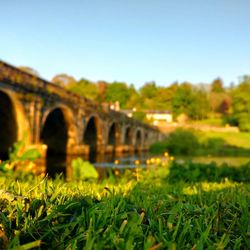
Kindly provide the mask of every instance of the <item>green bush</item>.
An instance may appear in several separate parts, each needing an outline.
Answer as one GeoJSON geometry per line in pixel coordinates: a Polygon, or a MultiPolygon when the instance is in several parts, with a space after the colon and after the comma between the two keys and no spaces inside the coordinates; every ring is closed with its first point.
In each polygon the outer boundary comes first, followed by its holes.
{"type": "Polygon", "coordinates": [[[223,151],[223,150],[226,145],[226,143],[224,139],[220,138],[208,138],[204,143],[202,146],[205,150],[209,150],[207,151],[211,153],[215,153],[215,154],[221,151],[223,151]]]}
{"type": "Polygon", "coordinates": [[[190,130],[178,129],[173,132],[164,140],[156,143],[150,146],[150,152],[159,154],[164,152],[167,151],[172,155],[196,155],[200,146],[198,139],[194,132],[190,130]]]}
{"type": "Polygon", "coordinates": [[[100,176],[99,175],[94,166],[87,161],[83,161],[81,158],[77,158],[72,161],[73,177],[73,179],[79,181],[89,179],[96,179],[100,176]]]}
{"type": "Polygon", "coordinates": [[[230,166],[225,163],[219,167],[215,162],[207,163],[208,164],[200,163],[195,163],[191,161],[187,161],[183,163],[179,163],[174,161],[170,168],[170,172],[167,178],[170,183],[175,183],[181,181],[188,183],[203,182],[205,181],[210,182],[221,182],[226,179],[233,181],[244,183],[250,183],[250,162],[240,167],[236,167],[230,166]]]}
{"type": "Polygon", "coordinates": [[[25,141],[27,136],[25,134],[25,136],[22,140],[14,142],[13,146],[10,148],[9,149],[9,159],[4,161],[0,161],[0,172],[4,172],[11,171],[17,166],[23,164],[21,163],[26,164],[27,162],[28,161],[33,161],[41,157],[41,155],[38,150],[34,148],[28,149],[26,149],[26,146],[25,141]]]}
{"type": "Polygon", "coordinates": [[[133,111],[132,117],[137,120],[141,121],[145,121],[146,119],[146,113],[142,111],[135,111],[134,113],[133,111]]]}
{"type": "Polygon", "coordinates": [[[239,129],[242,131],[250,131],[250,114],[246,113],[243,113],[239,115],[238,119],[239,125],[239,129]]]}
{"type": "Polygon", "coordinates": [[[225,116],[223,119],[224,124],[230,124],[232,126],[238,126],[241,131],[250,131],[250,114],[248,113],[240,113],[236,115],[233,115],[225,116]]]}
{"type": "Polygon", "coordinates": [[[229,124],[231,126],[238,126],[238,124],[239,126],[238,119],[235,115],[229,114],[231,115],[227,115],[223,116],[223,122],[222,120],[223,125],[229,124]]]}
{"type": "Polygon", "coordinates": [[[166,151],[167,147],[167,139],[164,140],[159,142],[157,142],[151,145],[149,151],[151,152],[149,153],[158,154],[162,154],[166,151]]]}
{"type": "Polygon", "coordinates": [[[175,155],[195,155],[200,146],[199,143],[198,139],[194,132],[190,130],[178,129],[177,130],[170,134],[166,141],[166,148],[170,154],[175,155]]]}

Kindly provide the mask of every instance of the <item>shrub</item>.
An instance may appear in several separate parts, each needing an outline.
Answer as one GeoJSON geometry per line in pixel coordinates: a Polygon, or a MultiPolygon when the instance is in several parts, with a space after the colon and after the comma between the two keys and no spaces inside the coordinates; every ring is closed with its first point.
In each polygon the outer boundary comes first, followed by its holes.
{"type": "Polygon", "coordinates": [[[175,155],[195,155],[200,146],[199,143],[198,139],[194,132],[190,130],[178,129],[176,131],[172,132],[169,136],[166,141],[166,147],[169,153],[175,155]]]}
{"type": "Polygon", "coordinates": [[[197,137],[194,132],[190,130],[178,129],[173,132],[164,140],[160,142],[158,142],[154,144],[150,147],[150,152],[155,153],[162,153],[167,150],[171,155],[194,155],[198,152],[196,152],[200,147],[200,145],[197,137]]]}
{"type": "Polygon", "coordinates": [[[230,124],[232,126],[238,126],[241,131],[250,131],[250,114],[248,113],[240,113],[236,115],[232,115],[226,116],[224,118],[224,124],[230,124]]]}
{"type": "Polygon", "coordinates": [[[206,150],[210,153],[216,154],[223,151],[223,150],[226,145],[226,143],[224,139],[220,138],[208,138],[203,145],[202,145],[205,150],[206,150]]]}
{"type": "Polygon", "coordinates": [[[229,124],[231,126],[237,126],[239,125],[238,120],[238,119],[235,115],[229,114],[231,115],[227,115],[223,116],[223,125],[229,124]]]}
{"type": "Polygon", "coordinates": [[[250,131],[250,114],[246,113],[243,113],[239,115],[238,119],[239,125],[239,129],[242,131],[250,131]]]}
{"type": "Polygon", "coordinates": [[[154,154],[162,154],[166,151],[167,147],[167,139],[164,140],[160,142],[157,142],[151,145],[149,151],[154,154]]]}
{"type": "Polygon", "coordinates": [[[79,158],[72,160],[73,178],[73,179],[78,181],[82,180],[91,179],[96,179],[99,177],[98,173],[92,164],[91,165],[88,161],[84,161],[80,158],[79,158]]]}
{"type": "Polygon", "coordinates": [[[132,117],[137,120],[141,121],[145,121],[146,119],[146,113],[142,111],[135,111],[134,113],[133,111],[132,117]]]}

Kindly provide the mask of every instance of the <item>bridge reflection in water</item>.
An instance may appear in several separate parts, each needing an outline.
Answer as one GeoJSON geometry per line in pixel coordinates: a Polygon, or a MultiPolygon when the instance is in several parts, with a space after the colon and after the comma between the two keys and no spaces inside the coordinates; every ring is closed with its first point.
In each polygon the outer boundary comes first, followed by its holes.
{"type": "Polygon", "coordinates": [[[117,154],[100,154],[93,152],[89,156],[85,155],[73,155],[69,156],[56,154],[47,155],[46,162],[46,166],[47,172],[50,177],[55,178],[59,174],[63,174],[67,178],[72,176],[72,170],[71,166],[73,160],[80,157],[80,158],[93,164],[98,172],[101,178],[106,176],[109,170],[113,168],[133,168],[137,167],[136,161],[141,163],[139,164],[145,165],[146,160],[149,156],[148,152],[129,153],[117,154]]]}

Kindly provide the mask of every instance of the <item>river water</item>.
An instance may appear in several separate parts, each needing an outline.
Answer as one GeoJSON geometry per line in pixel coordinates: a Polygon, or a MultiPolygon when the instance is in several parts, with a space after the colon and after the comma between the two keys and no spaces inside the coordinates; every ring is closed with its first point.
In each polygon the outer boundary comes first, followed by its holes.
{"type": "MultiPolygon", "coordinates": [[[[46,162],[47,173],[52,177],[59,173],[64,173],[62,174],[67,175],[68,169],[70,169],[73,160],[80,157],[84,160],[88,161],[94,165],[98,171],[103,177],[108,170],[113,168],[118,169],[132,169],[138,167],[145,168],[147,159],[151,158],[153,155],[147,152],[142,152],[140,153],[130,153],[117,155],[107,154],[94,154],[88,157],[80,155],[71,157],[65,157],[61,155],[56,157],[47,157],[47,164],[46,162]]],[[[180,156],[176,157],[176,161],[180,163],[184,163],[186,161],[190,161],[198,163],[207,163],[214,162],[219,165],[226,164],[230,166],[240,166],[250,162],[250,157],[231,157],[226,156],[214,157],[210,156],[194,157],[190,157],[180,156]]],[[[154,157],[164,157],[162,156],[158,156],[154,155],[154,157]]]]}
{"type": "Polygon", "coordinates": [[[241,166],[250,162],[250,155],[249,157],[245,157],[227,156],[210,156],[192,157],[186,157],[182,156],[184,157],[177,157],[176,160],[177,162],[182,163],[186,161],[191,161],[195,163],[209,163],[214,162],[218,165],[221,165],[226,164],[230,166],[236,166],[234,167],[241,166]]]}
{"type": "Polygon", "coordinates": [[[102,176],[106,170],[113,168],[118,168],[122,169],[135,168],[139,166],[143,168],[146,164],[146,160],[152,156],[147,152],[142,152],[138,153],[115,154],[93,154],[89,156],[83,155],[77,155],[66,157],[66,155],[47,155],[46,162],[46,171],[51,177],[55,177],[55,175],[61,173],[67,176],[68,171],[71,167],[72,161],[77,158],[80,158],[93,164],[98,171],[102,176]]]}

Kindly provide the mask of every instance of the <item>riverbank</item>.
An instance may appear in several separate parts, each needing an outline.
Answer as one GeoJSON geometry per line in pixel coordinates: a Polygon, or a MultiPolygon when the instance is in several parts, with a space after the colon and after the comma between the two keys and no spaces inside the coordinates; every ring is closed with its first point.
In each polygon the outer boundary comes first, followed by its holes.
{"type": "Polygon", "coordinates": [[[216,156],[250,156],[250,133],[242,132],[212,132],[214,131],[205,132],[197,130],[193,130],[180,128],[174,131],[167,136],[164,140],[156,143],[151,146],[150,151],[156,154],[161,154],[168,150],[172,155],[191,156],[209,156],[207,155],[216,156]]]}

